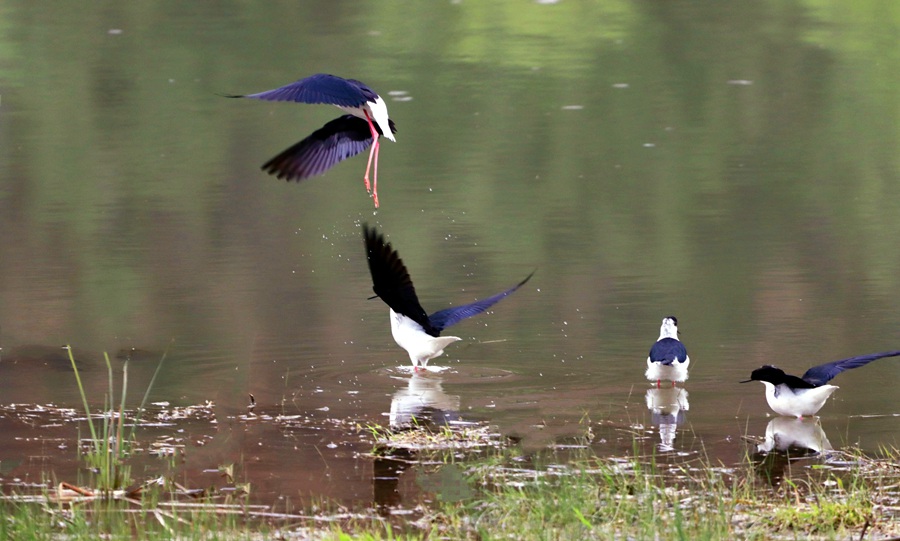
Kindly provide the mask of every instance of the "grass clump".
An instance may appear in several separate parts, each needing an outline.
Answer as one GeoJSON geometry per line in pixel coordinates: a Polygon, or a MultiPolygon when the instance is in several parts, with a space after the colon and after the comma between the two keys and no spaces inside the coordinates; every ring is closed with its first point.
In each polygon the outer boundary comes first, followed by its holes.
{"type": "Polygon", "coordinates": [[[786,487],[789,492],[785,497],[783,504],[774,508],[771,517],[771,526],[777,531],[789,531],[820,535],[830,535],[842,532],[865,529],[873,520],[873,505],[869,488],[862,483],[854,481],[849,489],[845,489],[842,478],[833,477],[821,485],[808,487],[802,491],[796,482],[788,482],[786,487]]]}
{"type": "Polygon", "coordinates": [[[125,462],[132,450],[139,417],[144,410],[150,391],[167,355],[163,355],[147,388],[128,433],[125,432],[126,416],[125,407],[128,388],[128,359],[124,362],[122,370],[122,387],[118,410],[115,410],[115,399],[114,376],[111,362],[108,354],[104,353],[108,379],[108,393],[104,398],[104,406],[100,417],[103,421],[97,428],[80,376],[71,346],[66,346],[84,409],[90,434],[87,450],[81,455],[93,476],[91,485],[95,491],[106,494],[110,494],[131,484],[130,466],[125,462]]]}
{"type": "Polygon", "coordinates": [[[650,539],[709,540],[798,538],[811,539],[860,538],[866,535],[887,536],[899,534],[895,513],[900,474],[896,470],[885,476],[885,464],[894,464],[896,456],[874,460],[857,454],[849,460],[859,462],[859,467],[832,471],[810,468],[803,482],[787,480],[781,486],[773,487],[756,474],[751,460],[730,469],[710,464],[701,458],[688,465],[658,465],[653,458],[629,458],[567,457],[566,463],[537,469],[492,462],[487,466],[471,464],[466,476],[475,494],[464,502],[442,502],[418,523],[429,536],[468,539],[650,539]]]}
{"type": "Polygon", "coordinates": [[[443,535],[490,539],[500,534],[519,539],[542,539],[552,530],[552,539],[616,538],[623,537],[639,539],[727,539],[733,534],[730,519],[737,501],[732,490],[727,498],[718,498],[726,487],[706,477],[694,478],[683,484],[673,484],[653,466],[642,468],[622,467],[624,464],[602,461],[586,461],[576,464],[539,471],[525,472],[515,470],[484,472],[475,475],[475,484],[483,486],[481,498],[455,505],[446,505],[432,518],[443,535]]]}

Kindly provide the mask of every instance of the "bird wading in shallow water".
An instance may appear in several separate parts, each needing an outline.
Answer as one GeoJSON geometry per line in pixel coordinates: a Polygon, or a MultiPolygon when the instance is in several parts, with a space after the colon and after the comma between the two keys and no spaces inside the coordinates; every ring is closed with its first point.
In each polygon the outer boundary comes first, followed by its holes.
{"type": "Polygon", "coordinates": [[[289,101],[313,104],[331,104],[349,113],[329,122],[306,138],[285,150],[264,164],[262,169],[280,179],[300,180],[323,173],[338,163],[371,147],[364,177],[366,189],[371,195],[377,209],[379,205],[377,190],[378,157],[380,146],[379,138],[383,136],[394,142],[395,124],[389,119],[385,101],[368,86],[359,81],[326,74],[316,74],[282,87],[254,94],[226,96],[233,98],[250,98],[271,101],[289,101]],[[369,180],[369,170],[373,172],[371,186],[369,180]]]}
{"type": "Polygon", "coordinates": [[[781,415],[799,417],[815,415],[823,406],[827,399],[838,387],[826,383],[841,372],[862,366],[876,360],[887,357],[900,356],[900,351],[889,351],[849,358],[827,363],[810,368],[800,377],[787,374],[782,370],[771,365],[765,365],[753,371],[750,378],[741,382],[760,381],[765,385],[767,402],[771,409],[781,415]]]}
{"type": "Polygon", "coordinates": [[[465,305],[443,309],[428,316],[421,306],[409,274],[399,255],[376,229],[363,224],[366,251],[375,294],[389,306],[392,336],[397,344],[407,351],[415,371],[426,366],[430,359],[440,356],[446,346],[461,339],[454,336],[440,336],[441,331],[463,320],[483,312],[522,286],[533,276],[533,272],[515,286],[490,297],[465,305]]]}
{"type": "Polygon", "coordinates": [[[651,348],[647,360],[647,368],[645,375],[649,381],[656,381],[659,389],[661,380],[670,380],[674,386],[676,382],[685,382],[688,378],[688,368],[690,360],[685,347],[678,337],[677,319],[673,315],[663,318],[658,339],[651,348]]]}

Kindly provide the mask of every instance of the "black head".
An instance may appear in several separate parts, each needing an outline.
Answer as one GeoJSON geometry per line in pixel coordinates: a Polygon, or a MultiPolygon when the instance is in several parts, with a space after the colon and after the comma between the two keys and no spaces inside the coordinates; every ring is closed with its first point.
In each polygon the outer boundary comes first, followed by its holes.
{"type": "Polygon", "coordinates": [[[743,383],[754,381],[765,381],[777,385],[784,383],[787,377],[784,371],[771,365],[765,365],[752,371],[750,379],[742,381],[740,382],[743,383]]]}

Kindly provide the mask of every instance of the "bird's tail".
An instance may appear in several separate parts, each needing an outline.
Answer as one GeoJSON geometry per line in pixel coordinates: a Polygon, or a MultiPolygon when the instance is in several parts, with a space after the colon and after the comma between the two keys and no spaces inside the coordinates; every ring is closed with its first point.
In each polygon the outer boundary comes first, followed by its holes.
{"type": "Polygon", "coordinates": [[[430,342],[432,348],[434,352],[433,358],[439,356],[443,353],[443,349],[452,343],[461,340],[461,338],[453,336],[445,336],[441,337],[433,337],[430,342]]]}

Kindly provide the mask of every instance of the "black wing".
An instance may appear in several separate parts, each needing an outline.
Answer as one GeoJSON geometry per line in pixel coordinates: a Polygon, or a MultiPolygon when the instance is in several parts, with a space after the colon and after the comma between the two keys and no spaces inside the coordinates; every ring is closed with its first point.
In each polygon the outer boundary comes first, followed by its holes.
{"type": "Polygon", "coordinates": [[[900,356],[900,351],[889,351],[853,357],[824,364],[813,367],[806,371],[801,379],[815,386],[819,386],[823,385],[840,373],[850,369],[859,367],[881,358],[887,357],[900,356]]]}
{"type": "Polygon", "coordinates": [[[258,99],[269,101],[289,101],[313,104],[322,103],[348,107],[359,107],[370,101],[375,101],[379,97],[371,88],[357,80],[343,78],[328,74],[316,74],[272,90],[246,95],[231,95],[226,97],[238,97],[258,99]]]}
{"type": "Polygon", "coordinates": [[[440,331],[465,319],[474,316],[483,312],[510,294],[514,292],[531,279],[533,272],[516,285],[504,291],[493,296],[464,305],[445,309],[436,312],[428,317],[431,326],[440,331]]]}
{"type": "Polygon", "coordinates": [[[649,353],[650,362],[658,362],[666,365],[670,365],[674,362],[684,362],[687,357],[687,352],[685,347],[682,342],[676,339],[667,337],[657,341],[652,347],[649,353]]]}
{"type": "MultiPolygon", "coordinates": [[[[280,179],[299,181],[325,172],[338,163],[362,152],[372,144],[372,139],[368,121],[351,115],[345,115],[329,122],[306,138],[280,153],[262,165],[261,169],[280,179]]],[[[392,132],[396,133],[395,123],[389,120],[392,132]]],[[[378,125],[373,123],[379,134],[383,135],[378,125]]]]}
{"type": "Polygon", "coordinates": [[[424,331],[430,335],[435,337],[439,336],[440,329],[436,329],[432,326],[426,313],[419,303],[412,281],[406,268],[398,254],[375,229],[363,223],[363,229],[369,267],[373,282],[373,291],[395,312],[410,318],[423,327],[424,331]]]}

